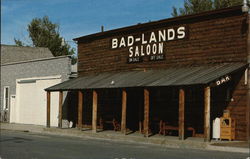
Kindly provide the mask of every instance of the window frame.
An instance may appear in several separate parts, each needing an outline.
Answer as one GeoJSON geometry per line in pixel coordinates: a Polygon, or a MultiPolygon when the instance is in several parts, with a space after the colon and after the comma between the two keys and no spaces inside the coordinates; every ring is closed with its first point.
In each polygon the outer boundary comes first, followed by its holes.
{"type": "Polygon", "coordinates": [[[4,89],[3,92],[3,110],[8,110],[10,105],[10,87],[8,86],[4,86],[3,89],[4,89]],[[8,90],[7,100],[6,99],[6,87],[8,90]],[[6,101],[7,101],[7,105],[6,106],[6,101]]]}

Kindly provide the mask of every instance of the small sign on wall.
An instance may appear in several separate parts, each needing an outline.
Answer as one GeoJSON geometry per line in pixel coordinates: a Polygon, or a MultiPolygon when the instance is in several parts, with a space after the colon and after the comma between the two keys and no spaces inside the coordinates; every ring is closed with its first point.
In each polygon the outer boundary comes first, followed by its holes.
{"type": "Polygon", "coordinates": [[[225,75],[227,76],[224,76],[217,80],[216,80],[215,84],[216,82],[216,86],[218,86],[222,84],[226,83],[231,80],[231,77],[229,75],[225,75]]]}

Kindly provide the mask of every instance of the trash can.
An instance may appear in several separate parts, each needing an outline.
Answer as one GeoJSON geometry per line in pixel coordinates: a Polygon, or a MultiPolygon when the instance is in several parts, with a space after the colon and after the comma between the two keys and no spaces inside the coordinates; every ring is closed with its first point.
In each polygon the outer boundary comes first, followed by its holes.
{"type": "Polygon", "coordinates": [[[213,139],[214,139],[218,140],[220,137],[220,118],[215,118],[215,120],[213,120],[213,139]]]}

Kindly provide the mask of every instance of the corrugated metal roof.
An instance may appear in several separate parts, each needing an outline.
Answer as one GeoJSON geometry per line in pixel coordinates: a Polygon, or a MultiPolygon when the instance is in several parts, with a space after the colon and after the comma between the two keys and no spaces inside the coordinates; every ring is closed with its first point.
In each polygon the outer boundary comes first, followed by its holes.
{"type": "Polygon", "coordinates": [[[223,76],[231,73],[247,66],[247,64],[239,63],[229,63],[213,66],[188,67],[174,68],[170,68],[162,70],[135,71],[114,73],[103,73],[99,74],[80,77],[61,83],[51,87],[47,88],[46,91],[74,90],[85,89],[115,88],[141,87],[171,86],[189,85],[202,84],[207,84],[216,80],[223,76]]]}

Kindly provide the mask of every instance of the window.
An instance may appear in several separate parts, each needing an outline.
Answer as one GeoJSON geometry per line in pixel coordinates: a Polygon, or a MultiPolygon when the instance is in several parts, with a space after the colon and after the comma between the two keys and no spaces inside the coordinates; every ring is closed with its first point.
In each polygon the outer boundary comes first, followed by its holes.
{"type": "Polygon", "coordinates": [[[8,110],[9,106],[9,86],[5,86],[4,89],[4,100],[3,104],[4,104],[3,108],[4,110],[8,110]]]}

